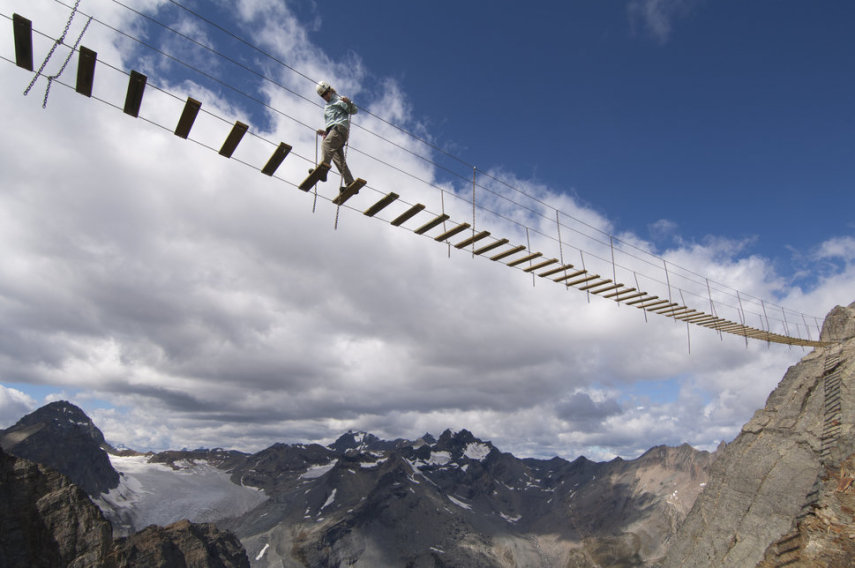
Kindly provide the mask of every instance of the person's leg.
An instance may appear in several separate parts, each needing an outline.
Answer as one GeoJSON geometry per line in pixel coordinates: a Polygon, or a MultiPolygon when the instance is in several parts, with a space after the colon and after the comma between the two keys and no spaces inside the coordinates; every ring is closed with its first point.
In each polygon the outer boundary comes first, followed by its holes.
{"type": "Polygon", "coordinates": [[[345,186],[353,182],[353,177],[346,163],[344,152],[344,147],[347,141],[347,132],[343,133],[337,128],[333,128],[324,139],[323,146],[323,161],[327,163],[334,163],[342,175],[345,186]]]}

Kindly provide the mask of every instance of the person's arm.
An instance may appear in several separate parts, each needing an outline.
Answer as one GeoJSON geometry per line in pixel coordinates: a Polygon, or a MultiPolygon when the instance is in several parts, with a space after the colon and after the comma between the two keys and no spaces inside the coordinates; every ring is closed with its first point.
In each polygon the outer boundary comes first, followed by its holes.
{"type": "Polygon", "coordinates": [[[349,114],[356,114],[358,111],[358,107],[347,97],[340,97],[341,102],[346,103],[341,107],[349,114]]]}

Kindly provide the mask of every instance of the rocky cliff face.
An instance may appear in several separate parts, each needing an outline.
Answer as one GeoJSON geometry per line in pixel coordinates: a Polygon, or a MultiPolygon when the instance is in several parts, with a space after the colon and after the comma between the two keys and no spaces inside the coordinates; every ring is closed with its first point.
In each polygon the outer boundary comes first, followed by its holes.
{"type": "Polygon", "coordinates": [[[112,535],[110,527],[82,490],[59,473],[32,462],[7,455],[0,450],[0,567],[85,567],[96,566],[112,544],[112,535]]]}
{"type": "Polygon", "coordinates": [[[663,563],[664,568],[693,567],[851,566],[852,540],[855,530],[852,520],[852,482],[855,460],[855,303],[846,308],[837,307],[828,316],[822,330],[822,340],[836,343],[810,353],[788,371],[761,411],[757,411],[735,440],[723,449],[709,472],[709,482],[680,529],[663,563]]]}
{"type": "Polygon", "coordinates": [[[103,568],[129,568],[133,566],[181,566],[199,568],[249,568],[249,562],[237,538],[233,534],[221,532],[211,525],[195,525],[182,521],[166,528],[151,527],[129,538],[114,541],[110,524],[83,491],[62,474],[27,460],[10,456],[0,450],[0,566],[11,568],[90,568],[96,566],[103,568]]]}
{"type": "Polygon", "coordinates": [[[168,567],[179,566],[206,568],[249,568],[250,564],[245,552],[238,539],[232,534],[221,531],[212,524],[195,524],[185,520],[165,527],[151,526],[129,537],[117,540],[113,548],[104,561],[105,568],[153,567],[158,566],[168,567]]]}

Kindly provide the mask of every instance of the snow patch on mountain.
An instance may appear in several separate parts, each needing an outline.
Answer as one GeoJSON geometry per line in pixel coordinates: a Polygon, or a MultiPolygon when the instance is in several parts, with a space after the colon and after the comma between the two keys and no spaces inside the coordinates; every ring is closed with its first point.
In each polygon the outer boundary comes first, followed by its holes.
{"type": "Polygon", "coordinates": [[[470,442],[466,447],[464,451],[464,456],[472,460],[483,461],[489,454],[492,448],[488,445],[480,442],[470,442]]]}
{"type": "Polygon", "coordinates": [[[450,495],[448,497],[451,502],[460,507],[468,510],[472,510],[472,506],[450,495]]]}
{"type": "Polygon", "coordinates": [[[431,465],[442,466],[448,464],[452,459],[451,454],[447,451],[433,451],[428,460],[424,461],[427,465],[431,465]]]}
{"type": "Polygon", "coordinates": [[[320,511],[322,511],[326,508],[334,503],[337,491],[337,488],[334,488],[331,493],[328,497],[323,505],[320,509],[320,511]]]}
{"type": "Polygon", "coordinates": [[[500,515],[506,522],[511,523],[517,523],[522,517],[521,515],[511,516],[507,515],[504,513],[500,513],[500,515]]]}
{"type": "Polygon", "coordinates": [[[316,479],[321,477],[333,469],[338,462],[338,460],[334,460],[329,463],[324,465],[313,465],[304,473],[299,478],[309,480],[312,479],[316,479]]]}
{"type": "Polygon", "coordinates": [[[120,483],[118,487],[102,495],[95,501],[109,520],[123,530],[136,531],[152,524],[164,526],[186,518],[193,522],[212,522],[225,518],[238,516],[251,510],[268,499],[261,490],[232,483],[229,474],[203,461],[190,462],[186,461],[176,462],[177,470],[165,464],[149,462],[146,456],[110,456],[111,465],[120,473],[120,483]]]}

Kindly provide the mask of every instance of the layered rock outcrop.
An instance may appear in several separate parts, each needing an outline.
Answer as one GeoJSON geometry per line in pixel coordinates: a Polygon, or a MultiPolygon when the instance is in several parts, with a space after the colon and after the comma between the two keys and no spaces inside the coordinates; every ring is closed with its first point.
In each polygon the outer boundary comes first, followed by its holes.
{"type": "Polygon", "coordinates": [[[822,330],[822,340],[834,343],[806,355],[800,363],[790,368],[768,399],[765,408],[757,411],[734,441],[721,450],[709,473],[709,481],[674,540],[663,563],[664,568],[693,567],[732,567],[779,566],[782,561],[788,566],[851,566],[849,534],[853,532],[847,492],[851,492],[850,469],[855,451],[855,384],[855,303],[846,308],[837,306],[828,316],[822,330]],[[844,564],[828,564],[829,558],[812,565],[809,554],[822,556],[824,546],[830,552],[848,558],[844,564]],[[847,536],[837,540],[830,538],[823,545],[814,537],[819,533],[847,536]]]}
{"type": "Polygon", "coordinates": [[[184,520],[165,527],[151,526],[126,538],[117,540],[112,550],[104,560],[104,566],[111,568],[127,568],[149,566],[181,566],[205,568],[249,568],[249,561],[240,542],[233,534],[221,531],[211,523],[197,524],[184,520]]]}
{"type": "Polygon", "coordinates": [[[53,567],[86,568],[99,565],[112,544],[111,526],[103,518],[100,512],[88,499],[84,492],[59,473],[29,461],[9,456],[0,449],[0,567],[53,567]]]}

